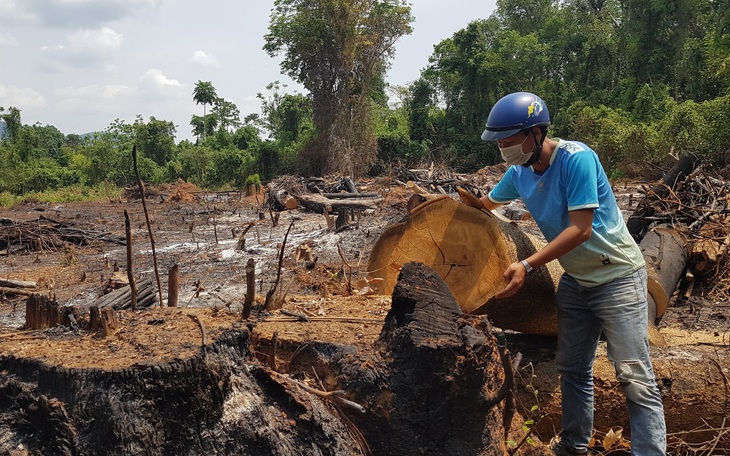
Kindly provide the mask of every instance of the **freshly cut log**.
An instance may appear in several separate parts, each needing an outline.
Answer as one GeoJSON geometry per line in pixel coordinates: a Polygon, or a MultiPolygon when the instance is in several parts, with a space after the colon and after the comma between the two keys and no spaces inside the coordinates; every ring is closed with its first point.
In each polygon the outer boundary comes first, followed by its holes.
{"type": "Polygon", "coordinates": [[[275,193],[275,198],[279,204],[286,209],[295,209],[298,205],[297,199],[292,196],[288,191],[282,190],[275,193]]]}
{"type": "Polygon", "coordinates": [[[670,227],[660,227],[648,232],[641,241],[640,246],[647,265],[648,281],[648,291],[656,305],[653,314],[650,310],[649,321],[653,322],[664,314],[668,306],[669,301],[679,281],[683,276],[689,259],[689,253],[687,247],[687,242],[680,233],[670,227]]]}
{"type": "MultiPolygon", "coordinates": [[[[376,243],[371,253],[368,268],[368,277],[383,279],[377,287],[378,293],[387,294],[392,292],[400,267],[408,261],[419,261],[436,271],[446,282],[465,313],[486,314],[497,327],[538,335],[557,335],[557,309],[555,303],[555,292],[563,270],[557,262],[552,262],[527,276],[525,285],[513,298],[496,300],[492,297],[507,284],[502,275],[508,264],[527,257],[545,245],[544,241],[524,232],[515,224],[502,219],[486,210],[462,204],[446,196],[413,196],[419,204],[412,208],[406,221],[387,228],[376,243]]],[[[660,345],[662,340],[656,328],[656,320],[664,314],[676,285],[683,275],[688,259],[686,242],[676,230],[660,228],[649,232],[640,245],[647,263],[648,276],[650,337],[652,344],[660,345]]],[[[475,197],[474,206],[480,206],[475,197]]]]}
{"type": "Polygon", "coordinates": [[[538,335],[555,335],[557,331],[557,311],[555,305],[556,286],[563,269],[554,261],[529,275],[523,289],[512,298],[496,300],[492,297],[507,284],[503,276],[504,269],[513,262],[527,257],[543,246],[545,242],[525,233],[516,226],[482,210],[460,203],[446,196],[429,199],[412,209],[406,222],[394,225],[385,230],[374,246],[368,264],[369,278],[382,278],[377,290],[381,294],[392,294],[400,269],[404,263],[411,261],[421,262],[435,271],[444,280],[465,313],[486,314],[497,327],[538,335]]]}

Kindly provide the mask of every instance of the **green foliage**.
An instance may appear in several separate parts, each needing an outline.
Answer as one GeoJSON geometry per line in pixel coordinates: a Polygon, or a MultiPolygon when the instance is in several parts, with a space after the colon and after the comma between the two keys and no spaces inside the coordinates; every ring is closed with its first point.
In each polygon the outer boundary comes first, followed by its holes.
{"type": "Polygon", "coordinates": [[[21,198],[7,191],[2,191],[0,194],[0,208],[9,208],[21,201],[21,198]]]}
{"type": "Polygon", "coordinates": [[[494,15],[468,24],[435,46],[428,65],[410,87],[388,87],[383,81],[398,38],[411,32],[411,9],[403,0],[275,0],[264,48],[271,56],[282,55],[282,71],[304,86],[307,94],[286,93],[286,86],[272,81],[265,95],[259,94],[261,114],[249,114],[242,123],[237,106],[218,95],[211,81],[198,81],[192,93],[195,102],[203,105],[202,115],[192,115],[190,123],[198,141],[175,144],[176,128],[172,122],[139,116],[131,123],[115,120],[106,130],[84,137],[63,134],[51,125],[23,125],[20,108],[0,106],[0,118],[8,128],[0,141],[0,204],[13,204],[18,195],[76,197],[84,187],[125,186],[136,182],[130,150],[136,145],[139,152],[139,169],[142,179],[150,184],[184,179],[206,188],[242,187],[255,178],[266,181],[282,174],[306,174],[384,172],[393,161],[413,166],[442,162],[464,172],[502,162],[496,147],[479,139],[490,109],[505,94],[520,90],[534,91],[547,101],[552,117],[551,136],[583,141],[597,152],[610,177],[657,178],[671,154],[693,153],[712,166],[728,166],[730,137],[730,3],[705,0],[565,0],[499,0],[494,15]]]}
{"type": "Polygon", "coordinates": [[[257,188],[261,186],[261,180],[259,175],[257,174],[252,174],[248,176],[247,176],[245,181],[244,184],[245,186],[252,185],[256,185],[257,188]]]}
{"type": "Polygon", "coordinates": [[[578,110],[571,124],[571,139],[579,140],[587,144],[596,151],[609,177],[648,177],[646,164],[667,153],[660,148],[660,136],[656,130],[645,124],[635,123],[627,113],[621,110],[616,110],[603,106],[595,107],[586,106],[578,110]]]}

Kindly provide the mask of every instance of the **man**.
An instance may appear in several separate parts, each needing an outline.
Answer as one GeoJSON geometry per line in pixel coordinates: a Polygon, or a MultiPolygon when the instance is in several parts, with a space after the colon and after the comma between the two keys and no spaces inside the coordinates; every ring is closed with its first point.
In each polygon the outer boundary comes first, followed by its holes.
{"type": "Polygon", "coordinates": [[[628,232],[606,175],[595,152],[583,143],[546,138],[550,117],[544,101],[533,93],[519,92],[504,96],[492,107],[482,139],[497,142],[503,159],[511,166],[496,186],[482,201],[490,210],[516,199],[522,199],[548,242],[545,247],[507,268],[503,275],[509,284],[495,296],[502,299],[514,295],[524,284],[527,273],[557,258],[565,272],[559,283],[556,298],[558,310],[558,346],[556,365],[561,375],[562,409],[562,429],[559,439],[554,439],[550,446],[557,456],[586,455],[593,429],[593,365],[601,332],[605,335],[609,357],[615,368],[617,378],[625,392],[630,413],[632,454],[636,456],[666,455],[666,432],[662,402],[650,360],[647,327],[648,313],[645,264],[642,253],[628,232]]]}

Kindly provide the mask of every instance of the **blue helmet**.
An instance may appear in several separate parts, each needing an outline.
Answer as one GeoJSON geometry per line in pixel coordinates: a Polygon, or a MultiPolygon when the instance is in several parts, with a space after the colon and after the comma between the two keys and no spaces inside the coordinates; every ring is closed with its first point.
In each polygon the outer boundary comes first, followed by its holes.
{"type": "Polygon", "coordinates": [[[511,136],[523,130],[536,126],[550,126],[550,116],[545,102],[538,96],[528,92],[516,92],[505,96],[494,104],[487,119],[486,128],[481,137],[485,141],[497,141],[511,136]]]}

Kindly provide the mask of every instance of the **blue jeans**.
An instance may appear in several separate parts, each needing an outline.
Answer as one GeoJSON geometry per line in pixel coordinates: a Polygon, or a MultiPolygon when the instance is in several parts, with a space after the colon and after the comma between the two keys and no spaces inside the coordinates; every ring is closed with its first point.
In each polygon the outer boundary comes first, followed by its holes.
{"type": "Polygon", "coordinates": [[[565,274],[561,278],[556,297],[558,309],[559,334],[556,366],[561,375],[562,409],[562,424],[561,439],[564,444],[579,452],[586,450],[592,436],[594,407],[593,365],[601,332],[606,337],[608,357],[615,367],[617,379],[624,389],[630,414],[632,456],[666,455],[666,429],[661,395],[657,387],[649,354],[648,331],[648,311],[646,282],[647,278],[646,269],[642,268],[632,274],[594,288],[587,288],[580,285],[571,277],[565,274]]]}

